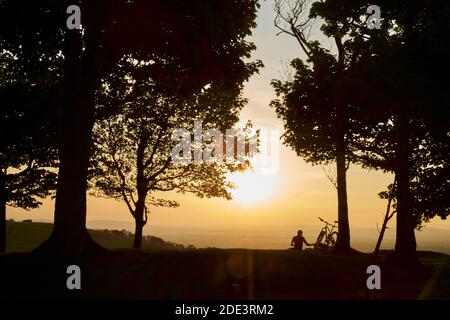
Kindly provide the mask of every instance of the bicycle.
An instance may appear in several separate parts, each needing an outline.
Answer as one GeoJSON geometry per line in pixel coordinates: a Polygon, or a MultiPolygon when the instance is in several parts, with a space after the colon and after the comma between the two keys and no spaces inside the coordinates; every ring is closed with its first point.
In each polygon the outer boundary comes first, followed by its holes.
{"type": "Polygon", "coordinates": [[[321,222],[325,223],[325,225],[321,230],[317,238],[316,242],[314,246],[315,249],[320,248],[330,250],[335,246],[337,240],[338,232],[333,230],[336,228],[337,230],[337,225],[338,221],[334,221],[334,225],[326,221],[319,217],[318,217],[321,222]]]}

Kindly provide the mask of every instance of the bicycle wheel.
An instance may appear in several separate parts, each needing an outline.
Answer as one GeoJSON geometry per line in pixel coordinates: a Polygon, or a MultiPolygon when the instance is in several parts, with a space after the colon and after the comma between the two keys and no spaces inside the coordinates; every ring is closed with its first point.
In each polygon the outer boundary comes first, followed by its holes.
{"type": "Polygon", "coordinates": [[[323,246],[322,241],[325,234],[325,233],[322,229],[318,236],[315,244],[314,248],[319,248],[323,246]]]}
{"type": "Polygon", "coordinates": [[[329,235],[328,235],[326,243],[329,250],[333,249],[336,243],[338,234],[337,232],[334,232],[329,235]]]}

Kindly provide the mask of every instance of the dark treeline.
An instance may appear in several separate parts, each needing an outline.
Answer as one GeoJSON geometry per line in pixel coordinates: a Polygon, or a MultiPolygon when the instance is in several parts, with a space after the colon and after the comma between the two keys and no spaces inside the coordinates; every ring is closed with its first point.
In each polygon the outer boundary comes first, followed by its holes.
{"type": "MultiPolygon", "coordinates": [[[[243,84],[260,66],[260,62],[245,62],[254,48],[253,44],[244,40],[254,26],[258,1],[200,1],[168,0],[160,1],[134,0],[76,1],[45,0],[41,1],[3,1],[0,5],[0,44],[2,95],[2,103],[13,110],[51,107],[55,118],[55,138],[59,160],[56,193],[54,228],[50,238],[38,248],[38,252],[72,256],[99,251],[100,249],[86,231],[86,196],[93,143],[93,128],[96,121],[116,116],[128,98],[134,99],[134,104],[139,107],[138,91],[147,96],[147,102],[154,101],[143,114],[151,120],[152,125],[148,125],[139,132],[149,137],[140,139],[146,145],[155,134],[145,128],[167,128],[171,116],[169,109],[189,103],[198,106],[198,113],[214,115],[213,123],[227,125],[237,121],[237,113],[243,105],[240,96],[243,84]],[[132,91],[120,101],[113,98],[120,95],[124,76],[149,86],[144,90],[132,91]],[[69,17],[65,10],[71,5],[78,5],[81,10],[82,29],[69,29],[66,22],[69,17]],[[23,86],[30,90],[18,90],[13,97],[7,86],[23,86]],[[31,96],[35,90],[50,101],[36,100],[31,96]],[[218,106],[208,103],[216,100],[228,101],[218,106]],[[148,97],[155,90],[164,98],[148,97]],[[226,108],[232,102],[239,102],[230,110],[226,108]],[[211,108],[209,112],[200,109],[211,108]]],[[[159,170],[153,169],[153,173],[136,178],[139,195],[131,210],[140,228],[146,220],[145,193],[159,170]]],[[[5,161],[12,158],[1,150],[1,184],[8,183],[7,171],[12,168],[22,168],[29,160],[23,159],[30,150],[20,150],[8,141],[13,130],[7,130],[8,134],[1,137],[1,143],[19,153],[18,160],[11,164],[5,161]]],[[[229,196],[222,178],[212,176],[210,185],[202,185],[193,191],[184,186],[179,191],[191,191],[200,196],[229,196]]],[[[23,205],[7,198],[8,191],[1,193],[2,203],[23,205]]],[[[55,164],[32,161],[34,167],[50,168],[55,164]]],[[[19,128],[28,127],[34,119],[23,120],[19,128]]],[[[48,177],[40,184],[43,189],[50,190],[48,177]]],[[[106,190],[112,192],[129,192],[129,185],[118,190],[106,190]]],[[[2,209],[2,239],[4,239],[4,209],[2,209]]],[[[160,189],[171,189],[170,185],[159,184],[160,189]]],[[[38,190],[33,195],[44,196],[44,191],[38,190]]],[[[8,122],[9,116],[2,114],[2,121],[8,122]]],[[[34,141],[30,141],[30,148],[35,148],[34,141]]],[[[153,157],[146,156],[145,163],[153,157]]],[[[221,176],[224,169],[217,169],[221,176]]],[[[34,136],[42,135],[36,130],[34,136]]]]}
{"type": "MultiPolygon", "coordinates": [[[[395,196],[392,203],[395,207],[397,223],[395,253],[394,257],[414,257],[416,252],[415,228],[437,215],[444,219],[450,212],[450,173],[448,162],[450,151],[449,92],[446,88],[448,81],[450,45],[446,39],[450,39],[450,3],[446,1],[378,1],[382,19],[380,28],[368,28],[366,21],[369,2],[359,0],[281,1],[275,3],[277,18],[274,22],[280,31],[295,37],[307,58],[292,60],[293,76],[285,81],[274,80],[273,85],[279,98],[271,104],[285,124],[284,142],[307,161],[316,164],[336,163],[339,229],[336,251],[350,251],[350,233],[348,219],[346,172],[351,163],[359,164],[366,168],[394,173],[396,184],[388,188],[395,196]],[[310,39],[310,30],[320,22],[320,32],[334,42],[334,50],[323,47],[321,43],[310,39]]],[[[391,198],[383,192],[383,198],[391,198]]]]}

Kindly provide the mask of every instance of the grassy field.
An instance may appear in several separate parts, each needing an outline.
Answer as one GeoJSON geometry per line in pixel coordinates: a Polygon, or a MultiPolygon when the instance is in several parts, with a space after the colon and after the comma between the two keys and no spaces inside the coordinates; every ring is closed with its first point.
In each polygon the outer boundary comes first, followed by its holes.
{"type": "MultiPolygon", "coordinates": [[[[53,227],[53,225],[48,223],[24,222],[15,222],[7,221],[7,252],[28,252],[32,250],[49,237],[53,227]]],[[[112,250],[117,249],[123,249],[132,248],[133,240],[130,233],[129,235],[117,230],[113,231],[109,230],[88,230],[96,242],[104,247],[112,250]]],[[[148,249],[178,249],[183,247],[180,245],[168,242],[156,237],[148,236],[143,240],[143,248],[148,249]]]]}
{"type": "MultiPolygon", "coordinates": [[[[96,257],[80,261],[62,261],[26,253],[12,253],[0,255],[0,298],[71,298],[94,299],[450,299],[450,256],[432,252],[419,252],[419,258],[427,269],[419,273],[407,266],[401,268],[387,265],[368,254],[339,255],[327,251],[307,250],[300,252],[285,250],[203,249],[169,250],[156,249],[137,251],[116,249],[96,257]],[[66,289],[67,269],[68,264],[78,264],[82,271],[82,291],[70,291],[66,289]],[[381,290],[369,291],[366,286],[367,265],[379,264],[381,268],[381,290]]],[[[47,227],[36,223],[35,231],[24,240],[12,242],[25,248],[26,241],[39,241],[37,235],[45,232],[36,230],[47,227]]],[[[120,247],[123,243],[102,239],[112,248],[120,247]]],[[[24,228],[35,228],[31,226],[20,225],[24,228]]],[[[93,232],[95,240],[100,241],[93,232]]]]}

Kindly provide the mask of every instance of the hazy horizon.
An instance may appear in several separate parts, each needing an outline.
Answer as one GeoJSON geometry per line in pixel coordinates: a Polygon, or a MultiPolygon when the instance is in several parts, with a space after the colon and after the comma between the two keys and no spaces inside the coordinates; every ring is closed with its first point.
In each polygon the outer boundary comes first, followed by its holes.
{"type": "MultiPolygon", "coordinates": [[[[211,247],[228,249],[233,248],[258,249],[288,249],[292,237],[297,229],[301,228],[308,242],[314,242],[320,230],[320,226],[311,224],[299,226],[277,226],[268,231],[260,227],[251,229],[243,225],[231,227],[222,226],[200,227],[185,227],[165,225],[147,225],[144,229],[144,235],[150,235],[159,237],[166,241],[187,245],[193,245],[198,248],[204,248],[211,247]]],[[[450,254],[450,229],[426,226],[420,231],[416,231],[418,250],[440,252],[450,254]]],[[[351,241],[352,247],[363,252],[372,252],[379,235],[376,227],[370,228],[354,227],[351,230],[351,241]]],[[[87,220],[87,227],[94,230],[109,229],[134,231],[134,222],[122,220],[87,220]]],[[[395,223],[386,232],[381,248],[388,250],[393,249],[395,242],[395,223]]],[[[54,223],[48,219],[30,219],[34,222],[54,223]]]]}

